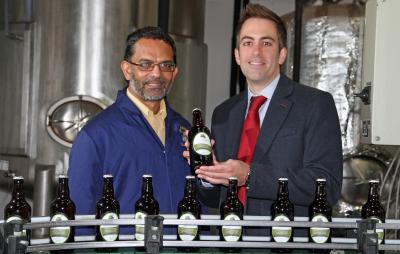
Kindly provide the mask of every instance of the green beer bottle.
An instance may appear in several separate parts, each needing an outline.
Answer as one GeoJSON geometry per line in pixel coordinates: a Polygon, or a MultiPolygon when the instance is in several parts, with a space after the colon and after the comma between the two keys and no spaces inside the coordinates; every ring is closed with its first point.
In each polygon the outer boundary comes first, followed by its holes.
{"type": "MultiPolygon", "coordinates": [[[[151,175],[143,175],[143,180],[142,184],[141,197],[136,201],[135,206],[135,219],[144,219],[148,215],[159,215],[159,206],[158,201],[154,198],[153,194],[152,177],[151,175]]],[[[144,225],[135,225],[135,236],[136,240],[144,241],[144,225]]]]}
{"type": "MultiPolygon", "coordinates": [[[[50,213],[51,221],[62,221],[75,220],[75,216],[76,210],[74,202],[70,199],[68,183],[68,177],[64,175],[60,175],[56,199],[52,201],[50,208],[50,213]]],[[[75,229],[74,227],[66,226],[61,227],[50,227],[50,238],[53,243],[58,244],[74,241],[75,229]]]]}
{"type": "MultiPolygon", "coordinates": [[[[96,219],[108,220],[111,219],[118,219],[120,212],[120,207],[119,203],[115,198],[114,194],[113,181],[113,176],[108,174],[103,176],[104,183],[103,188],[103,195],[96,205],[96,219]]],[[[97,231],[96,238],[97,241],[114,241],[118,240],[119,232],[119,225],[101,225],[96,227],[97,231]]]]}

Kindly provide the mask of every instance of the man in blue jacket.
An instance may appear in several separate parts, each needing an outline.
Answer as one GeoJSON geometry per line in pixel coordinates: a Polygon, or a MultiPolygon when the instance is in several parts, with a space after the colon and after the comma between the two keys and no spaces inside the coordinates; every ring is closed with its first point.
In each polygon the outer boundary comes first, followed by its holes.
{"type": "Polygon", "coordinates": [[[185,177],[190,172],[187,162],[182,156],[183,149],[181,131],[182,127],[189,128],[189,123],[169,106],[166,98],[178,70],[176,63],[176,48],[173,39],[159,28],[147,27],[135,31],[127,37],[125,56],[120,66],[125,78],[129,83],[128,87],[119,92],[115,103],[92,119],[80,132],[73,145],[70,158],[69,171],[71,197],[76,204],[77,214],[95,214],[96,203],[102,195],[103,181],[103,174],[112,174],[114,178],[114,189],[116,198],[120,203],[120,214],[133,214],[136,200],[140,197],[141,190],[142,174],[149,174],[153,176],[154,195],[160,206],[160,213],[176,213],[177,205],[179,201],[183,196],[185,177]]]}

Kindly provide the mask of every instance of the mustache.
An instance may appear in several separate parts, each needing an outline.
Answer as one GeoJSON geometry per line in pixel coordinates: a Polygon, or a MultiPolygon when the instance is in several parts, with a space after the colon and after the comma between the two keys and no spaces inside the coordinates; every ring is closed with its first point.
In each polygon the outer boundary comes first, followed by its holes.
{"type": "Polygon", "coordinates": [[[143,82],[144,85],[151,83],[158,83],[162,85],[165,85],[167,82],[164,78],[160,77],[150,77],[145,80],[143,82]]]}

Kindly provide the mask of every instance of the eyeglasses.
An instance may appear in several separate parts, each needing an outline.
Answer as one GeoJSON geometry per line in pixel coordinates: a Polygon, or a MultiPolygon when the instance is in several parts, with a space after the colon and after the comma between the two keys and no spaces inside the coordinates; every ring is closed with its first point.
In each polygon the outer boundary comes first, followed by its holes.
{"type": "Polygon", "coordinates": [[[132,62],[127,60],[124,60],[131,64],[137,66],[140,71],[152,71],[157,64],[158,66],[162,72],[172,72],[175,70],[176,66],[176,64],[172,62],[165,62],[157,63],[150,61],[145,61],[137,63],[132,62]]]}

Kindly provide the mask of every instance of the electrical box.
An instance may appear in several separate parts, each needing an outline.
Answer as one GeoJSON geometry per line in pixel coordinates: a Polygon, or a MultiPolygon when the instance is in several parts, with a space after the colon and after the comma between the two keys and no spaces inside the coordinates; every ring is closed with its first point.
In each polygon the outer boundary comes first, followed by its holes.
{"type": "Polygon", "coordinates": [[[361,142],[383,145],[400,145],[400,38],[400,0],[368,0],[366,4],[366,18],[364,40],[363,65],[363,91],[362,93],[364,102],[361,108],[361,142]]]}

